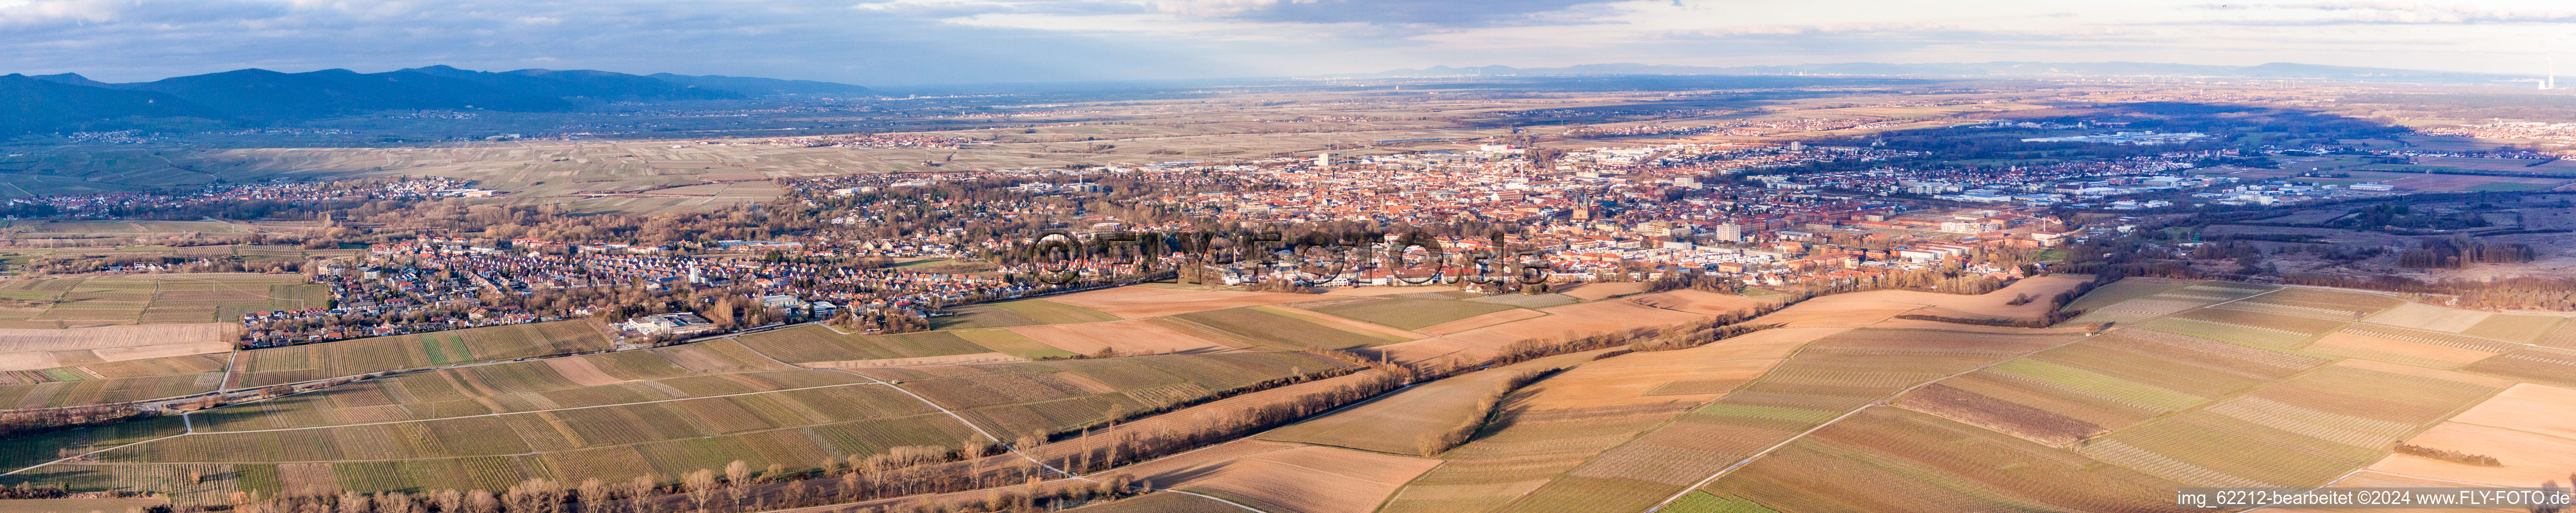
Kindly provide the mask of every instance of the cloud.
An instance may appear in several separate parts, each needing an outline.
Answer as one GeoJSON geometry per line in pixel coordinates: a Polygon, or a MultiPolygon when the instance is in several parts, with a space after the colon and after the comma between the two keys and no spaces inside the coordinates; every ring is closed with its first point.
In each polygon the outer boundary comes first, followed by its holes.
{"type": "Polygon", "coordinates": [[[439,63],[477,69],[547,67],[834,80],[869,85],[1003,81],[1062,81],[1346,73],[1445,64],[1537,67],[1616,62],[1722,66],[1813,62],[2134,61],[2248,64],[2276,61],[2494,71],[2527,66],[2533,41],[2556,37],[2576,22],[2576,9],[2540,0],[2443,4],[2385,1],[2212,2],[2208,0],[2132,0],[2115,4],[2045,0],[1783,2],[1757,0],[0,0],[0,72],[78,72],[109,81],[136,81],[249,67],[294,71],[333,68],[379,71],[439,63]]]}

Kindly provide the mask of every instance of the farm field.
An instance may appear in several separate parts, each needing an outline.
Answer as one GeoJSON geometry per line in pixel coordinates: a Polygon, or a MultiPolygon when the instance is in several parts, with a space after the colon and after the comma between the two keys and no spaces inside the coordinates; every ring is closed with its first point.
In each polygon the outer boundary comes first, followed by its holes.
{"type": "Polygon", "coordinates": [[[2576,406],[2576,389],[2519,383],[2405,442],[2413,445],[2462,453],[2497,457],[2500,466],[2483,466],[2394,453],[2368,467],[2373,471],[2506,487],[2526,487],[2564,477],[2561,470],[2576,465],[2576,427],[2570,427],[2557,413],[2576,406]]]}
{"type": "Polygon", "coordinates": [[[1111,416],[1147,413],[1293,375],[1336,371],[1348,365],[1303,353],[1241,353],[868,369],[867,374],[788,366],[732,341],[719,340],[654,349],[444,368],[159,419],[6,441],[0,449],[11,469],[42,463],[64,447],[100,448],[151,439],[18,475],[25,479],[133,489],[183,490],[200,500],[236,491],[506,488],[522,479],[622,478],[647,471],[672,476],[737,460],[802,468],[824,458],[882,453],[898,446],[951,446],[980,437],[976,428],[940,411],[942,405],[1006,441],[1019,435],[1043,437],[1112,420],[1111,416]],[[173,480],[193,470],[212,477],[206,483],[184,484],[173,480]],[[154,427],[169,421],[192,425],[193,432],[154,427]]]}
{"type": "Polygon", "coordinates": [[[2074,335],[2005,335],[1982,333],[1863,329],[1838,332],[1810,343],[1766,373],[1726,395],[1589,458],[1497,511],[1642,511],[1704,479],[1723,468],[1804,431],[1921,383],[2074,340],[2074,335]]]}
{"type": "Polygon", "coordinates": [[[1513,306],[1453,300],[1402,298],[1378,298],[1360,301],[1337,301],[1330,306],[1301,307],[1315,312],[1392,327],[1403,330],[1417,330],[1446,323],[1503,311],[1517,309],[1513,306]]]}
{"type": "Polygon", "coordinates": [[[1298,315],[1251,307],[1192,312],[1173,316],[1166,319],[1210,333],[1231,337],[1230,341],[1241,345],[1290,350],[1298,350],[1311,347],[1337,349],[1378,345],[1401,341],[1382,337],[1373,332],[1361,332],[1303,319],[1298,315]]]}
{"type": "Polygon", "coordinates": [[[1008,332],[1067,354],[1096,354],[1105,348],[1125,354],[1188,353],[1218,352],[1233,350],[1235,346],[1168,327],[1161,323],[1139,320],[1121,320],[1110,322],[1009,328],[1008,332]]]}
{"type": "Polygon", "coordinates": [[[0,298],[45,303],[41,308],[17,308],[0,313],[0,328],[57,328],[114,324],[207,323],[236,323],[244,312],[327,306],[329,297],[325,286],[306,283],[300,274],[203,273],[199,274],[156,274],[10,280],[0,284],[0,298]]]}
{"type": "Polygon", "coordinates": [[[233,349],[232,326],[220,323],[195,323],[190,324],[122,325],[59,329],[0,329],[0,371],[29,370],[131,360],[226,352],[233,349]]]}
{"type": "Polygon", "coordinates": [[[0,372],[0,405],[9,408],[38,408],[105,404],[180,396],[215,390],[222,380],[227,359],[225,354],[208,354],[129,360],[32,370],[0,372]]]}
{"type": "Polygon", "coordinates": [[[935,319],[933,325],[940,329],[1004,328],[1009,327],[1114,321],[1120,318],[1096,310],[1040,299],[1019,300],[969,305],[954,309],[957,315],[935,319]]]}
{"type": "Polygon", "coordinates": [[[1265,433],[1258,439],[1356,449],[1391,454],[1416,453],[1416,442],[1422,434],[1445,430],[1464,422],[1476,410],[1476,404],[1499,384],[1520,372],[1564,368],[1588,361],[1607,349],[1554,356],[1465,374],[1410,388],[1334,414],[1312,419],[1265,433]]]}
{"type": "Polygon", "coordinates": [[[1186,468],[1165,474],[1189,476],[1162,487],[1205,494],[1269,511],[1308,513],[1368,513],[1378,508],[1379,500],[1412,478],[1440,463],[1436,460],[1319,446],[1294,446],[1242,456],[1204,469],[1186,468]]]}
{"type": "Polygon", "coordinates": [[[914,332],[891,335],[872,335],[842,334],[824,325],[814,324],[733,337],[741,344],[785,362],[829,366],[845,366],[842,362],[862,362],[866,361],[997,352],[993,349],[968,340],[951,331],[914,332]]]}
{"type": "Polygon", "coordinates": [[[241,351],[229,388],[249,388],[362,374],[465,363],[606,350],[611,346],[603,334],[579,321],[556,321],[349,340],[241,351]]]}
{"type": "Polygon", "coordinates": [[[1049,301],[1087,308],[1125,319],[1142,319],[1249,306],[1316,300],[1315,295],[1189,290],[1132,286],[1083,292],[1049,297],[1049,301]]]}
{"type": "Polygon", "coordinates": [[[2225,282],[2199,282],[2087,310],[2084,314],[2061,325],[2081,325],[2104,322],[2123,324],[2147,321],[2195,309],[2223,303],[2233,308],[2261,311],[2270,311],[2239,306],[2254,302],[2257,297],[2267,297],[2282,290],[2273,287],[2225,282]]]}

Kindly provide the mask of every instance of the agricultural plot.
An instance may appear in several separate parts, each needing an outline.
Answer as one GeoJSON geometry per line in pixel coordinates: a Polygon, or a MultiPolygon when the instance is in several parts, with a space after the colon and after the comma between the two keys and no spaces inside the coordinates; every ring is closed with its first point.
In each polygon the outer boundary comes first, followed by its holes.
{"type": "Polygon", "coordinates": [[[2154,331],[2124,330],[2042,352],[1946,380],[1897,401],[1897,405],[2047,445],[2062,446],[2280,379],[2328,363],[2325,359],[2273,351],[2154,331]]]}
{"type": "MultiPolygon", "coordinates": [[[[758,467],[773,463],[801,467],[820,459],[879,453],[898,446],[952,446],[976,436],[973,429],[901,389],[846,372],[786,367],[727,340],[645,350],[439,369],[189,414],[195,433],[121,447],[87,459],[20,474],[26,479],[100,484],[142,490],[178,490],[201,486],[211,491],[314,489],[365,491],[455,488],[505,488],[521,479],[619,478],[650,471],[670,476],[741,459],[758,467]],[[207,483],[178,483],[185,469],[218,469],[207,483]]],[[[1303,353],[1228,353],[872,370],[1005,436],[1042,436],[1106,422],[1119,415],[1147,413],[1293,375],[1340,370],[1348,365],[1303,353]]],[[[131,423],[14,440],[0,448],[29,460],[68,447],[97,448],[186,431],[136,431],[131,423]]]]}
{"type": "Polygon", "coordinates": [[[1999,362],[2076,339],[2070,335],[2012,335],[1914,330],[1863,330],[1845,332],[1818,340],[1748,385],[1623,444],[1602,452],[1505,507],[1500,511],[1642,511],[1728,466],[1806,430],[1917,385],[1986,364],[1999,362]]]}
{"type": "MultiPolygon", "coordinates": [[[[1112,349],[1124,354],[1196,353],[1228,351],[1236,348],[1188,331],[1182,331],[1154,321],[1121,320],[1112,322],[1020,327],[996,332],[1009,333],[1061,354],[1095,354],[1105,349],[1112,349]]],[[[958,332],[962,336],[972,332],[958,332]]]]}
{"type": "Polygon", "coordinates": [[[2488,312],[2461,310],[2412,302],[2402,304],[2366,318],[2367,322],[2412,329],[2441,332],[2457,333],[2478,325],[2495,314],[2488,312]]]}
{"type": "Polygon", "coordinates": [[[1400,298],[1381,298],[1366,301],[1350,302],[1308,309],[1315,312],[1407,330],[1417,330],[1454,321],[1515,309],[1508,305],[1451,300],[1400,298]]]}
{"type": "Polygon", "coordinates": [[[961,337],[951,331],[916,332],[891,335],[844,335],[822,325],[808,325],[739,336],[734,339],[754,350],[789,363],[814,364],[969,354],[996,351],[961,337]]]}
{"type": "Polygon", "coordinates": [[[835,371],[792,369],[744,353],[733,359],[694,344],[647,350],[445,369],[366,381],[318,391],[214,409],[193,415],[198,432],[248,431],[410,421],[529,412],[784,391],[779,395],[793,397],[829,395],[833,387],[868,382],[861,377],[835,371]]]}
{"type": "Polygon", "coordinates": [[[2545,335],[2557,330],[2566,321],[2566,317],[2526,315],[2496,314],[2470,327],[2458,332],[2464,335],[2523,343],[2533,343],[2545,335]]]}
{"type": "Polygon", "coordinates": [[[181,396],[214,390],[220,383],[226,363],[224,354],[192,355],[98,363],[76,366],[0,373],[0,406],[10,409],[94,405],[181,396]]]}
{"type": "Polygon", "coordinates": [[[2483,359],[2460,368],[2461,371],[2496,376],[2529,382],[2571,387],[2576,387],[2576,350],[2561,349],[2546,347],[2524,347],[2483,359]]]}
{"type": "Polygon", "coordinates": [[[1394,341],[1369,334],[1351,331],[1290,316],[1251,308],[1231,308],[1190,313],[1173,316],[1167,320],[1179,321],[1210,332],[1226,335],[1242,345],[1292,350],[1299,350],[1311,347],[1337,349],[1384,344],[1394,341]]]}
{"type": "Polygon", "coordinates": [[[39,328],[110,324],[160,323],[206,323],[238,321],[243,312],[291,309],[327,305],[328,295],[324,286],[305,283],[299,274],[205,273],[15,280],[0,286],[0,298],[38,302],[40,306],[12,310],[6,317],[14,327],[39,328]]]}
{"type": "Polygon", "coordinates": [[[1000,364],[863,369],[857,372],[899,383],[903,388],[950,409],[1005,438],[1024,436],[1044,437],[1109,421],[1115,417],[1148,413],[1294,375],[1308,375],[1345,368],[1348,364],[1303,353],[1264,352],[1151,356],[1000,364]]]}
{"type": "Polygon", "coordinates": [[[2346,321],[2359,320],[2380,312],[2406,304],[2404,300],[2377,294],[2298,288],[2284,288],[2268,294],[2226,304],[2224,308],[2346,321]]]}
{"type": "Polygon", "coordinates": [[[1380,501],[1403,483],[1439,464],[1438,460],[1407,457],[1320,446],[1298,446],[1239,457],[1205,469],[1189,468],[1169,473],[1190,477],[1160,486],[1218,497],[1266,511],[1310,513],[1368,513],[1376,509],[1380,501]]]}
{"type": "Polygon", "coordinates": [[[2092,440],[2076,450],[2084,455],[2192,486],[2261,486],[2304,487],[2321,485],[2387,455],[2394,443],[2497,392],[2498,388],[2418,373],[2399,373],[2348,364],[2323,367],[2239,396],[2092,440]]]}
{"type": "Polygon", "coordinates": [[[1065,350],[1057,346],[1041,342],[1010,330],[991,329],[987,330],[963,330],[954,332],[958,337],[996,352],[1024,359],[1034,359],[1054,357],[1069,357],[1085,354],[1065,350]]]}
{"type": "Polygon", "coordinates": [[[2169,499],[2176,483],[2121,467],[2105,465],[2075,453],[1901,408],[1872,407],[1782,447],[1704,487],[1708,502],[1758,505],[1782,513],[1867,510],[1884,511],[2128,511],[2169,499]]]}
{"type": "Polygon", "coordinates": [[[2318,337],[2342,329],[2348,322],[2232,309],[2220,307],[2197,309],[2139,325],[2140,328],[2274,350],[2295,349],[2318,337]]]}
{"type": "Polygon", "coordinates": [[[2337,356],[2439,369],[2454,369],[2493,356],[2498,353],[2370,335],[2348,331],[2330,334],[2303,348],[2306,353],[2337,356]]]}
{"type": "Polygon", "coordinates": [[[2127,324],[2152,320],[2216,304],[2224,303],[2232,307],[2277,293],[2279,289],[2256,285],[2221,282],[2200,282],[2087,310],[2083,315],[2069,321],[2063,325],[2080,325],[2104,322],[2127,324]]]}
{"type": "Polygon", "coordinates": [[[1186,494],[1168,492],[1158,492],[1108,503],[1088,505],[1066,511],[1082,513],[1198,513],[1241,509],[1215,500],[1186,494]]]}
{"type": "Polygon", "coordinates": [[[2562,349],[2576,350],[2576,322],[2560,322],[2529,342],[2538,345],[2562,349]]]}
{"type": "Polygon", "coordinates": [[[970,305],[954,309],[956,315],[936,319],[933,326],[940,329],[1004,328],[1009,327],[1115,321],[1121,318],[1095,310],[1042,299],[1024,299],[1020,300],[970,305]]]}
{"type": "Polygon", "coordinates": [[[1316,300],[1314,295],[1191,290],[1144,287],[1118,287],[1049,297],[1049,301],[1086,308],[1127,319],[1142,319],[1249,306],[1316,300]]]}
{"type": "Polygon", "coordinates": [[[103,326],[62,329],[0,329],[0,370],[28,370],[108,362],[224,352],[232,349],[229,325],[215,323],[131,325],[103,326]]]}
{"type": "Polygon", "coordinates": [[[2391,455],[2368,468],[2374,471],[2508,487],[2525,487],[2563,477],[2563,469],[2576,465],[2576,428],[2565,423],[2561,413],[2576,405],[2576,389],[2524,383],[2515,385],[2405,442],[2411,445],[2496,458],[2498,465],[2485,466],[2404,454],[2391,455]]]}
{"type": "Polygon", "coordinates": [[[242,351],[238,358],[240,365],[229,388],[247,388],[340,377],[367,373],[423,368],[455,364],[608,350],[611,344],[600,332],[578,321],[558,321],[359,339],[242,351]]]}
{"type": "Polygon", "coordinates": [[[1416,442],[1422,434],[1446,430],[1469,420],[1468,416],[1478,410],[1479,402],[1500,383],[1523,371],[1566,367],[1587,361],[1602,351],[1592,351],[1550,357],[1443,379],[1407,389],[1331,415],[1311,419],[1262,434],[1259,439],[1358,449],[1391,454],[1408,454],[1416,452],[1416,442]]]}

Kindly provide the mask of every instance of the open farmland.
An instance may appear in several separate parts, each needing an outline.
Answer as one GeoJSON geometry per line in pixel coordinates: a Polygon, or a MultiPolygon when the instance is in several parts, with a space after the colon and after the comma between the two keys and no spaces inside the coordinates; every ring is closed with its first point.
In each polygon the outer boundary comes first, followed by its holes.
{"type": "Polygon", "coordinates": [[[1402,298],[1374,298],[1366,300],[1341,302],[1327,306],[1306,308],[1316,312],[1407,330],[1417,330],[1459,320],[1515,309],[1507,305],[1450,300],[1402,298]]]}
{"type": "Polygon", "coordinates": [[[1559,355],[1470,373],[1410,388],[1334,414],[1310,420],[1264,433],[1259,439],[1349,448],[1392,454],[1417,453],[1417,442],[1423,434],[1446,430],[1470,420],[1469,416],[1479,411],[1478,403],[1504,381],[1523,371],[1559,369],[1590,360],[1606,350],[1559,355]]]}
{"type": "Polygon", "coordinates": [[[954,309],[955,315],[934,320],[934,326],[943,329],[992,328],[1114,321],[1120,318],[1096,310],[1040,299],[1019,300],[969,305],[954,309]]]}
{"type": "Polygon", "coordinates": [[[1841,332],[1812,342],[1759,378],[1707,404],[1592,457],[1498,511],[1642,511],[1684,491],[1718,471],[1808,430],[1916,385],[2074,340],[2071,335],[2006,335],[1983,333],[1864,329],[1841,332]]]}
{"type": "Polygon", "coordinates": [[[671,476],[739,460],[804,468],[821,459],[882,453],[898,446],[954,447],[989,432],[1003,438],[1050,435],[1188,403],[1297,375],[1337,371],[1348,365],[1298,352],[1153,356],[1030,363],[868,369],[867,374],[786,365],[734,342],[719,340],[654,349],[443,368],[158,419],[8,441],[4,452],[12,469],[45,463],[60,449],[109,450],[17,474],[22,478],[126,489],[182,490],[201,501],[234,491],[460,489],[506,488],[522,479],[624,478],[647,472],[671,476]],[[197,484],[173,481],[192,471],[213,477],[197,484]],[[193,427],[172,432],[158,426],[170,421],[193,427]]]}
{"type": "Polygon", "coordinates": [[[37,408],[107,404],[188,395],[215,390],[224,377],[226,354],[178,356],[98,363],[74,366],[0,373],[0,402],[8,408],[37,408]]]}
{"type": "Polygon", "coordinates": [[[1317,296],[1300,294],[1282,294],[1178,289],[1138,286],[1104,289],[1050,297],[1049,301],[1086,308],[1128,319],[1142,319],[1233,308],[1314,300],[1317,296]]]}
{"type": "Polygon", "coordinates": [[[249,388],[364,374],[467,363],[607,350],[611,348],[603,333],[580,321],[556,321],[360,339],[241,351],[228,388],[249,388]]]}
{"type": "Polygon", "coordinates": [[[1373,332],[1360,332],[1300,318],[1294,314],[1244,307],[1190,313],[1172,316],[1167,320],[1227,337],[1241,345],[1293,350],[1312,348],[1340,349],[1385,344],[1403,340],[1384,338],[1373,332]]]}
{"type": "Polygon", "coordinates": [[[1095,354],[1107,348],[1125,354],[1188,353],[1217,352],[1235,349],[1232,345],[1171,328],[1156,322],[1132,320],[1112,322],[1019,327],[1008,331],[1069,354],[1095,354]]]}
{"type": "Polygon", "coordinates": [[[59,329],[0,329],[0,370],[28,370],[119,361],[226,352],[233,348],[232,326],[220,323],[196,323],[192,324],[125,325],[59,329]]]}
{"type": "Polygon", "coordinates": [[[891,335],[871,335],[843,334],[823,324],[801,326],[733,337],[746,346],[786,362],[827,366],[859,366],[868,361],[998,352],[994,349],[977,344],[949,331],[916,332],[891,335]]]}
{"type": "Polygon", "coordinates": [[[113,324],[202,323],[236,323],[244,312],[296,309],[326,305],[329,297],[325,286],[306,283],[300,274],[205,273],[201,274],[159,274],[12,280],[0,285],[0,298],[36,302],[36,308],[17,308],[0,316],[0,328],[56,328],[113,324]]]}

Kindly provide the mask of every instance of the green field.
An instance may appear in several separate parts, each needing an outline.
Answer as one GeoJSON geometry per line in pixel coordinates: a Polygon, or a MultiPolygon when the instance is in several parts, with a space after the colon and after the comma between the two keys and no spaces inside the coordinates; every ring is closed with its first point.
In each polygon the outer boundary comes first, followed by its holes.
{"type": "Polygon", "coordinates": [[[1036,359],[1054,357],[1072,357],[1076,354],[1037,341],[1007,330],[992,329],[990,330],[964,330],[952,332],[957,336],[966,340],[994,351],[1026,359],[1036,359]]]}
{"type": "Polygon", "coordinates": [[[2068,335],[2005,335],[1914,330],[1874,330],[1862,329],[1816,341],[1750,384],[1616,447],[1603,451],[1499,511],[1514,512],[1569,511],[1641,511],[1730,465],[1815,426],[1884,399],[1914,385],[2072,340],[2068,335]]]}
{"type": "Polygon", "coordinates": [[[742,460],[758,468],[777,463],[802,470],[823,459],[882,453],[903,446],[953,447],[980,437],[971,426],[938,411],[937,403],[1008,440],[1021,435],[1042,437],[1147,413],[1295,375],[1337,371],[1349,365],[1308,354],[1282,352],[1151,356],[1006,364],[868,369],[897,385],[849,372],[790,367],[731,341],[719,340],[654,349],[455,367],[365,381],[301,394],[224,406],[187,415],[0,441],[0,456],[11,470],[51,460],[66,447],[86,451],[150,440],[18,475],[13,481],[67,484],[75,488],[168,492],[188,502],[212,501],[235,491],[277,492],[319,486],[357,491],[507,488],[525,478],[620,480],[647,472],[672,476],[742,460]],[[209,477],[199,484],[181,478],[193,470],[209,477]]]}
{"type": "Polygon", "coordinates": [[[231,388],[248,388],[379,372],[423,368],[455,364],[607,350],[611,345],[602,333],[581,321],[558,321],[348,340],[242,351],[231,388]]]}
{"type": "Polygon", "coordinates": [[[808,325],[740,336],[735,339],[756,350],[788,362],[801,363],[871,360],[969,354],[992,352],[997,350],[971,342],[950,331],[917,332],[892,335],[844,335],[822,325],[808,325]]]}
{"type": "Polygon", "coordinates": [[[950,309],[954,315],[933,319],[933,326],[938,329],[969,329],[1116,321],[1118,317],[1086,308],[1040,299],[1019,300],[969,305],[950,309]]]}
{"type": "Polygon", "coordinates": [[[1322,348],[1339,349],[1384,344],[1398,341],[1350,331],[1252,307],[1243,307],[1182,314],[1164,318],[1207,328],[1211,331],[1231,336],[1249,345],[1289,350],[1301,350],[1307,348],[1322,348]]]}
{"type": "Polygon", "coordinates": [[[327,286],[307,283],[300,274],[207,273],[203,274],[163,274],[12,280],[0,285],[0,298],[48,303],[35,309],[16,310],[1,319],[15,320],[0,327],[52,328],[63,326],[110,324],[238,322],[243,312],[279,310],[330,306],[327,286]]]}
{"type": "Polygon", "coordinates": [[[183,356],[101,363],[27,371],[8,371],[0,374],[8,384],[0,384],[0,408],[36,408],[104,404],[187,395],[214,390],[221,380],[227,354],[183,356]]]}
{"type": "Polygon", "coordinates": [[[1414,330],[1484,314],[1514,309],[1509,305],[1452,300],[1406,298],[1385,298],[1368,301],[1338,304],[1310,309],[1316,312],[1408,330],[1414,330]]]}

